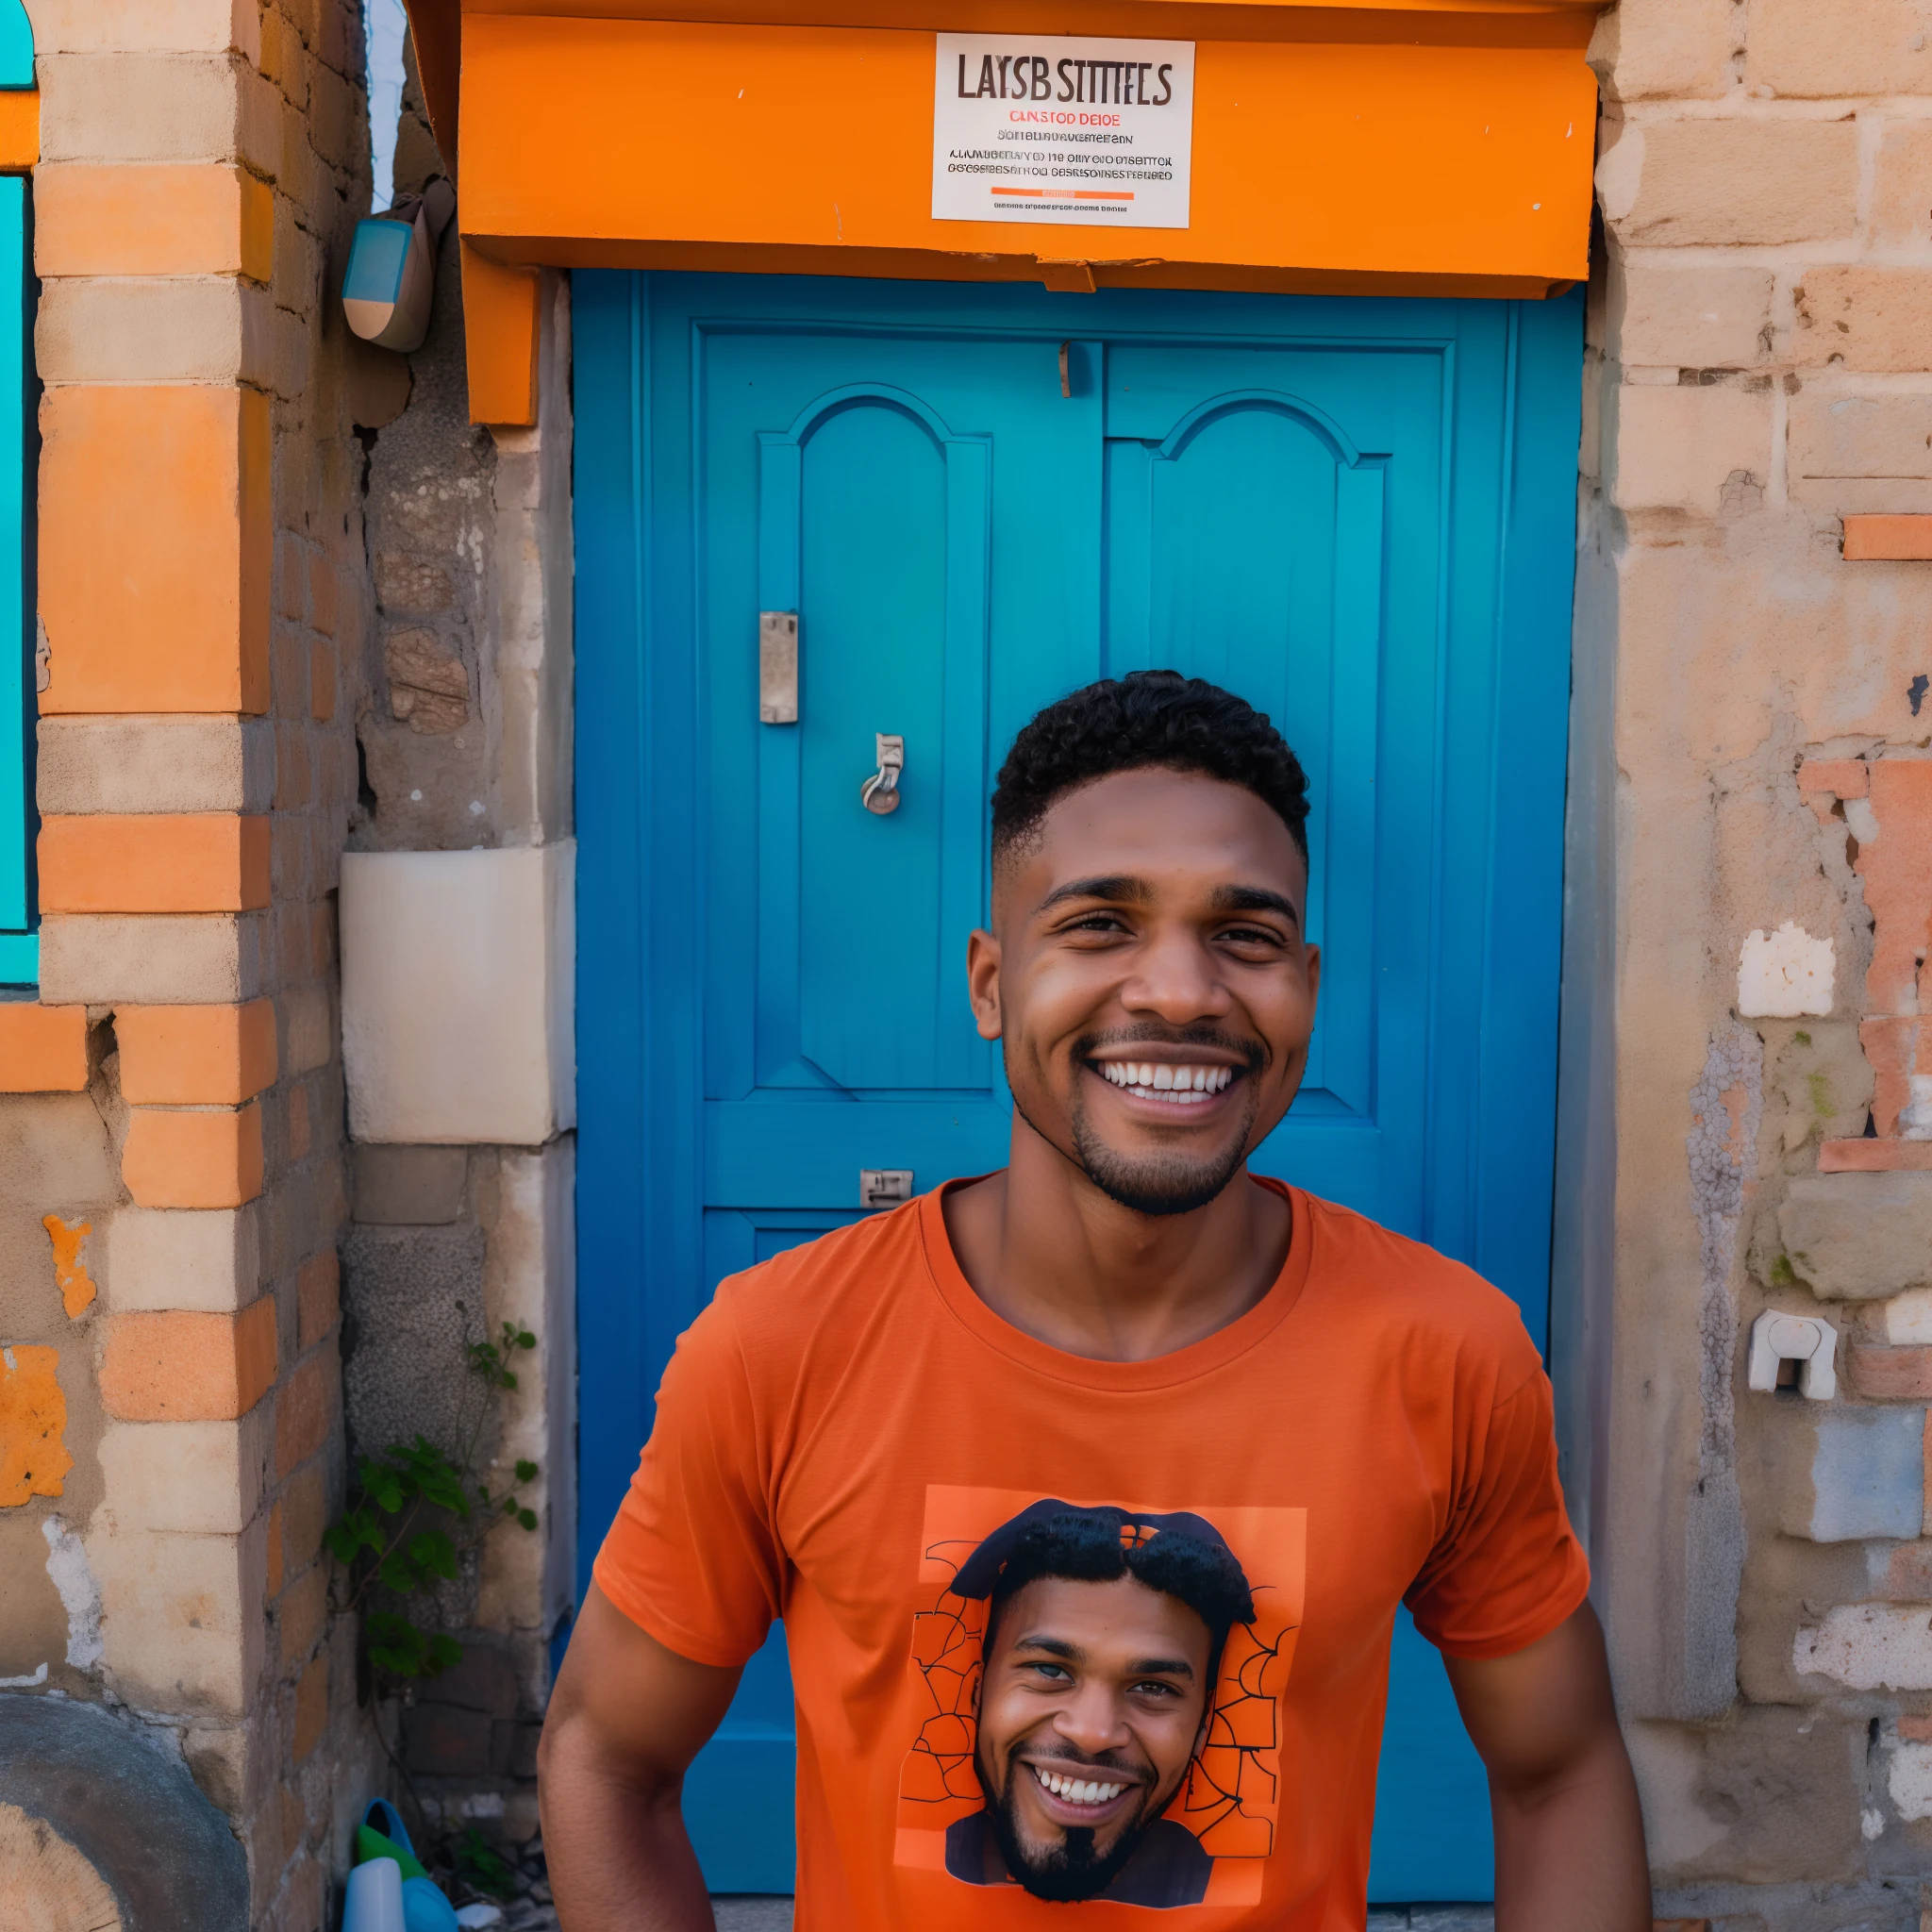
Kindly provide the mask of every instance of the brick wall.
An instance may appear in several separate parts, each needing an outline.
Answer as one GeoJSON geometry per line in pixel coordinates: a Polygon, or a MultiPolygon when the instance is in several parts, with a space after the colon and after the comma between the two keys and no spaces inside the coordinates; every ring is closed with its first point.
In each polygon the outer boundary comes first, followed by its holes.
{"type": "Polygon", "coordinates": [[[1567,1183],[1572,1192],[1557,1294],[1574,1415],[1569,1468],[1594,1541],[1624,1705],[1643,1784],[1662,1909],[1728,1927],[1918,1926],[1921,1878],[1932,1866],[1932,1551],[1925,1508],[1931,1117],[1917,1079],[1918,979],[1932,918],[1932,565],[1843,557],[1844,517],[1932,511],[1932,14],[1907,0],[1621,0],[1592,49],[1606,89],[1598,184],[1608,245],[1592,308],[1574,735],[1567,1183]],[[1829,1405],[1745,1388],[1744,1337],[1763,1308],[1825,1315],[1841,1332],[1840,1397],[1829,1405]],[[1804,963],[1805,989],[1776,991],[1763,969],[1774,957],[1804,963]]]}
{"type": "Polygon", "coordinates": [[[369,199],[359,13],[353,0],[175,0],[147,7],[34,0],[43,144],[35,180],[41,404],[40,589],[46,654],[39,770],[42,977],[39,1003],[0,1005],[0,1291],[8,1335],[47,1350],[66,1407],[61,1446],[0,1528],[0,1675],[45,1680],[174,1732],[195,1776],[246,1841],[255,1924],[321,1932],[354,1798],[373,1783],[345,1628],[330,1630],[319,1537],[343,1483],[336,1243],[345,1211],[332,895],[357,776],[342,668],[359,656],[370,612],[350,391],[358,372],[332,301],[350,229],[369,199]]]}

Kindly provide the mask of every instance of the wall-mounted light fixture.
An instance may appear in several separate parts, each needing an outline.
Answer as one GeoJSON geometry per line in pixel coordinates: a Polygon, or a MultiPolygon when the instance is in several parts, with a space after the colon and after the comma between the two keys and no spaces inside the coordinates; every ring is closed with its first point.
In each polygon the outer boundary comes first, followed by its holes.
{"type": "Polygon", "coordinates": [[[341,291],[344,313],[353,333],[376,346],[406,354],[421,347],[429,325],[434,287],[434,268],[437,244],[455,209],[455,191],[445,179],[433,180],[421,195],[400,197],[387,213],[363,219],[357,225],[341,291]]]}

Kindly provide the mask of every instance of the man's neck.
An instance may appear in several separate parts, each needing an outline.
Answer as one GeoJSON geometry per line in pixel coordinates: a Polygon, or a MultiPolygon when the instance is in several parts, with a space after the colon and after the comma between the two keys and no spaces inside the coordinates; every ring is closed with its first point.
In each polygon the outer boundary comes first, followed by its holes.
{"type": "Polygon", "coordinates": [[[1173,1353],[1225,1327],[1263,1298],[1286,1260],[1291,1232],[1289,1204],[1279,1193],[1253,1183],[1243,1169],[1208,1205],[1186,1214],[1152,1217],[1124,1207],[1102,1192],[1076,1166],[1016,1117],[1009,1168],[943,1198],[947,1232],[961,1271],[981,1299],[1007,1322],[1056,1349],[1095,1360],[1140,1361],[1173,1353]]]}

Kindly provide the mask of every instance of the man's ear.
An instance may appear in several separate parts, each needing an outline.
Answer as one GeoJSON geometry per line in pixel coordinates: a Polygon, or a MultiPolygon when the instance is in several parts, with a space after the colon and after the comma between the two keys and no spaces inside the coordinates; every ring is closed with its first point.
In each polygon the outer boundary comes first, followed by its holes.
{"type": "Polygon", "coordinates": [[[968,967],[969,993],[978,1034],[983,1040],[993,1041],[1002,1038],[1003,1026],[999,977],[1001,956],[1000,942],[991,932],[977,928],[970,935],[968,944],[968,967]]]}

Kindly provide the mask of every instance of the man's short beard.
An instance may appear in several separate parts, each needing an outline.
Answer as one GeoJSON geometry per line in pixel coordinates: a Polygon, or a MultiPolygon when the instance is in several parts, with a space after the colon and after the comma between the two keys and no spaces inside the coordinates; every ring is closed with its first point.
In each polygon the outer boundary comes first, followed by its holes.
{"type": "Polygon", "coordinates": [[[1032,1895],[1050,1902],[1072,1903],[1099,1897],[1119,1874],[1160,1813],[1143,1795],[1142,1810],[1121,1830],[1108,1853],[1095,1856],[1093,1827],[1064,1826],[1061,1843],[1043,1853],[1028,1846],[1020,1837],[1015,1821],[1014,1782],[1023,1774],[1031,1775],[1018,1760],[1009,1760],[1007,1785],[995,1803],[987,1765],[974,1761],[982,1790],[989,1793],[987,1811],[1008,1872],[1032,1895]]]}
{"type": "Polygon", "coordinates": [[[1076,1106],[1071,1121],[1075,1158],[1088,1178],[1112,1200],[1130,1210],[1155,1218],[1190,1213],[1214,1200],[1237,1175],[1246,1159],[1257,1098],[1251,1087],[1248,1112],[1241,1132],[1219,1156],[1206,1161],[1169,1152],[1138,1158],[1123,1156],[1092,1132],[1084,1108],[1076,1106]]]}

